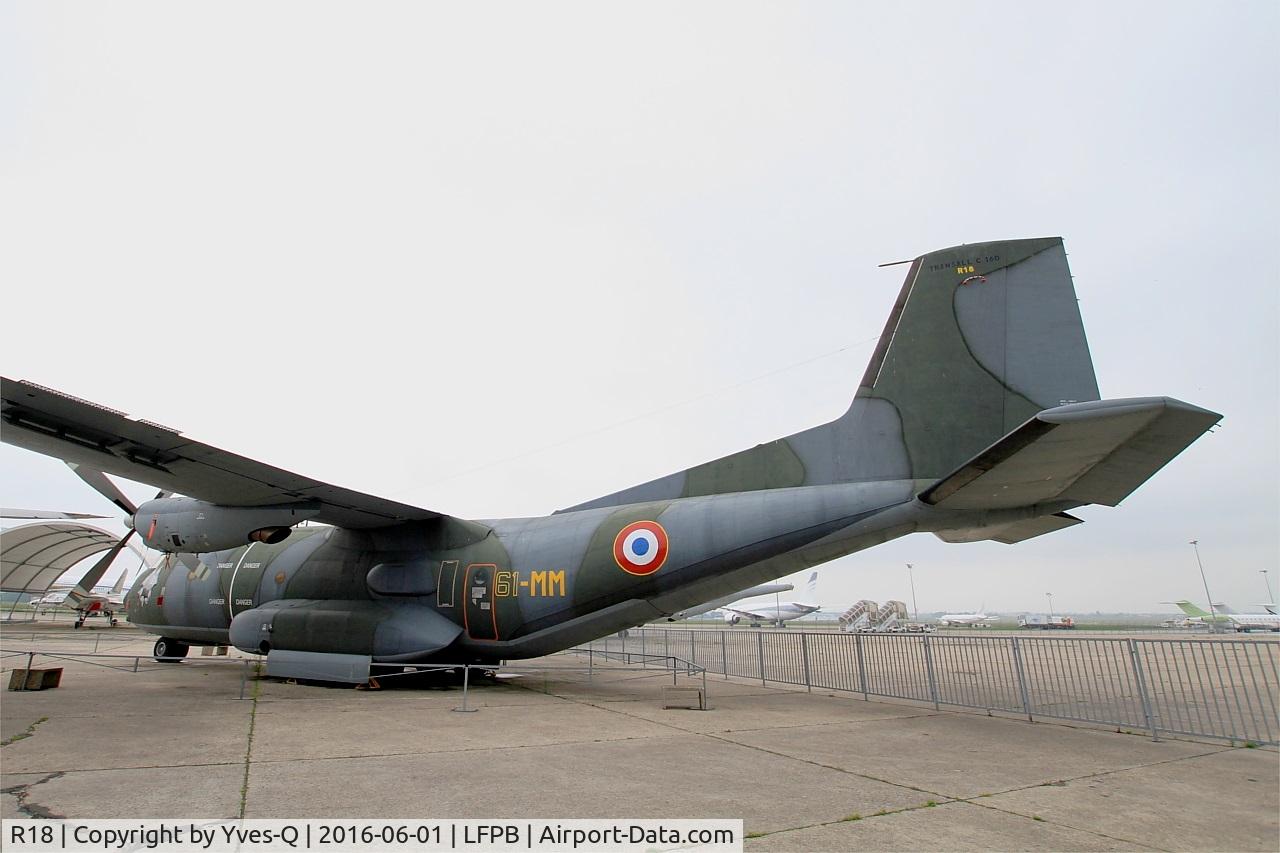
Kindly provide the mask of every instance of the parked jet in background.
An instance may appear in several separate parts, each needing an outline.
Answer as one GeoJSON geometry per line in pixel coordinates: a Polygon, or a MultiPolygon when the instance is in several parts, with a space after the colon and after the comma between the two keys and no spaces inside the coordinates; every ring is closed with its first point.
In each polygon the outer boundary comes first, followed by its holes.
{"type": "Polygon", "coordinates": [[[763,599],[738,602],[736,606],[726,606],[721,608],[725,613],[725,621],[732,626],[747,618],[753,627],[767,622],[782,627],[788,621],[816,612],[819,608],[816,597],[817,572],[813,572],[806,583],[804,600],[781,602],[777,600],[763,599]]]}
{"type": "Polygon", "coordinates": [[[1217,603],[1213,605],[1216,615],[1204,611],[1189,601],[1183,600],[1174,602],[1189,617],[1188,621],[1225,626],[1229,626],[1238,632],[1246,632],[1252,630],[1263,630],[1280,631],[1280,615],[1268,613],[1260,614],[1239,614],[1226,605],[1217,603]]]}
{"type": "Polygon", "coordinates": [[[980,607],[979,612],[943,614],[939,619],[941,625],[953,626],[987,627],[999,617],[995,615],[988,615],[982,612],[980,607]]]}
{"type": "Polygon", "coordinates": [[[743,600],[759,596],[772,595],[793,590],[793,585],[789,583],[760,585],[726,596],[712,600],[701,605],[672,614],[661,621],[673,622],[687,619],[710,612],[743,600]]]}
{"type": "Polygon", "coordinates": [[[42,597],[31,601],[31,605],[36,608],[65,608],[76,611],[78,617],[75,627],[80,628],[88,616],[101,614],[109,617],[112,625],[118,624],[114,614],[125,611],[124,589],[128,576],[128,572],[122,574],[108,591],[86,590],[81,583],[69,589],[51,591],[42,597]]]}

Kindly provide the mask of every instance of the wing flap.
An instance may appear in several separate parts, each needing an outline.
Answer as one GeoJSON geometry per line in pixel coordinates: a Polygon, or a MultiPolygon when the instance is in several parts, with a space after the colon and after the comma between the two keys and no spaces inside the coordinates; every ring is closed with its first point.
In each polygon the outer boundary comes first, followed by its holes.
{"type": "Polygon", "coordinates": [[[174,430],[34,384],[0,377],[0,413],[4,426],[1,438],[6,443],[139,482],[224,506],[250,507],[318,500],[323,509],[316,519],[347,528],[375,528],[405,521],[435,519],[439,513],[328,484],[185,438],[174,430]]]}
{"type": "Polygon", "coordinates": [[[948,509],[971,510],[1017,508],[1052,502],[1094,503],[1115,506],[1222,418],[1219,414],[1170,398],[1136,398],[1074,404],[1044,410],[920,494],[921,501],[948,509]]]}

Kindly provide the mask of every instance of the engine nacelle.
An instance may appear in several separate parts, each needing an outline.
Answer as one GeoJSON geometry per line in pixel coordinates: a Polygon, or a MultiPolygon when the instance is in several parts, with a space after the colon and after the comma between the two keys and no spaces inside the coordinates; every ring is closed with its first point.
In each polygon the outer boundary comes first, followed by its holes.
{"type": "Polygon", "coordinates": [[[731,626],[738,624],[741,620],[741,616],[738,614],[730,612],[725,612],[722,617],[726,623],[731,626]]]}
{"type": "Polygon", "coordinates": [[[225,507],[189,498],[159,498],[142,504],[133,517],[133,526],[149,547],[166,552],[204,553],[235,548],[254,542],[277,543],[287,538],[293,526],[320,513],[319,507],[313,504],[254,507],[225,507]]]}

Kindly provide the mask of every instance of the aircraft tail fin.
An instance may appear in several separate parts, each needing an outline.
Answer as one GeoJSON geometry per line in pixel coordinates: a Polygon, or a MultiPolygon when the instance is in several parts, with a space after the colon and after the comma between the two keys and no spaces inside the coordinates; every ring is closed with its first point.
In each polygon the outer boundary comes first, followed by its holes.
{"type": "MultiPolygon", "coordinates": [[[[939,478],[1044,409],[1100,399],[1097,383],[1062,239],[1055,237],[956,246],[919,257],[913,262],[857,393],[868,412],[891,406],[898,419],[913,479],[939,478]]],[[[847,419],[860,408],[856,399],[847,419]]]]}
{"type": "Polygon", "coordinates": [[[818,577],[818,572],[816,571],[811,573],[805,586],[805,596],[804,603],[809,604],[817,604],[817,597],[816,593],[818,577]]]}
{"type": "Polygon", "coordinates": [[[1187,600],[1181,600],[1172,602],[1181,609],[1186,615],[1196,617],[1209,617],[1210,614],[1187,600]]]}
{"type": "MultiPolygon", "coordinates": [[[[962,479],[976,480],[995,450],[1004,458],[1031,444],[1038,465],[1060,465],[1056,473],[1098,500],[1061,498],[1062,505],[1038,514],[1048,514],[1087,502],[1115,503],[1158,469],[1220,417],[1171,400],[1101,401],[1062,238],[1052,237],[961,245],[921,255],[912,264],[848,411],[835,421],[569,508],[573,510],[723,493],[868,481],[936,481],[934,496],[948,479],[958,492],[962,479]],[[1071,477],[1070,463],[1055,456],[1053,443],[1068,436],[1089,453],[1110,441],[1119,458],[1107,466],[1094,457],[1090,473],[1071,477]],[[1145,431],[1141,429],[1159,408],[1168,415],[1145,431]],[[1135,404],[1144,410],[1128,420],[1119,417],[1135,404]],[[1139,424],[1127,434],[1116,436],[1130,420],[1139,424]]],[[[1051,522],[1000,531],[1005,540],[1017,541],[1077,523],[1061,515],[1051,522]]],[[[1021,465],[1004,470],[1019,475],[1031,470],[1021,465]]],[[[1034,482],[1022,491],[1032,495],[1034,482]]]]}
{"type": "Polygon", "coordinates": [[[119,576],[110,590],[110,594],[114,596],[118,596],[122,594],[128,575],[128,570],[119,576]]]}

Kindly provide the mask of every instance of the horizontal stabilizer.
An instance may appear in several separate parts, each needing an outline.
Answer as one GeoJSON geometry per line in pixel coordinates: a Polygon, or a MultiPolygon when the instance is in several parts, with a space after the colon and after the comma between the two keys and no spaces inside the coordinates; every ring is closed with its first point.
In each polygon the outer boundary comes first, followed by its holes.
{"type": "Polygon", "coordinates": [[[1116,505],[1222,418],[1219,414],[1168,398],[1158,397],[1098,401],[1066,405],[1042,411],[920,494],[921,501],[947,509],[977,510],[1025,507],[1052,502],[1116,505]]]}
{"type": "Polygon", "coordinates": [[[1057,513],[1018,521],[1010,523],[970,529],[938,531],[934,534],[947,543],[964,543],[991,540],[1006,544],[1016,544],[1025,540],[1080,524],[1083,520],[1066,513],[1057,513]]]}

